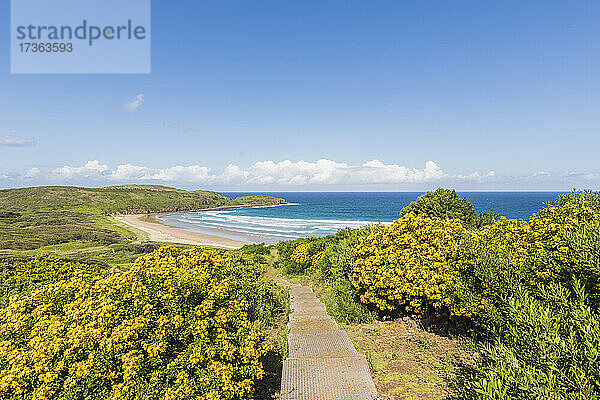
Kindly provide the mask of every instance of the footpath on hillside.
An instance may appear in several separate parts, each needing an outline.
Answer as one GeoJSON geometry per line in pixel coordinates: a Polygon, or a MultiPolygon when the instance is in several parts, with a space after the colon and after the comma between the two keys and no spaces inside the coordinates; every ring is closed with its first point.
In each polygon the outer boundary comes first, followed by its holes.
{"type": "Polygon", "coordinates": [[[280,281],[290,287],[291,311],[288,323],[288,357],[283,364],[281,387],[281,400],[377,400],[377,392],[369,371],[368,365],[364,356],[358,354],[345,331],[339,329],[335,321],[329,316],[324,305],[316,296],[310,287],[280,281]]]}

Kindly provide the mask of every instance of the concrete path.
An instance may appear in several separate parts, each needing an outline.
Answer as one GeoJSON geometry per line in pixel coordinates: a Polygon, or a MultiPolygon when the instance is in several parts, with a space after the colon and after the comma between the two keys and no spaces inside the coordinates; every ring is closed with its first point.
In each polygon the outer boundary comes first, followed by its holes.
{"type": "Polygon", "coordinates": [[[377,400],[377,393],[364,356],[359,355],[349,339],[345,331],[339,329],[336,323],[328,314],[325,307],[308,286],[289,284],[291,297],[291,312],[288,324],[288,337],[289,357],[284,361],[282,374],[281,393],[281,400],[377,400]]]}

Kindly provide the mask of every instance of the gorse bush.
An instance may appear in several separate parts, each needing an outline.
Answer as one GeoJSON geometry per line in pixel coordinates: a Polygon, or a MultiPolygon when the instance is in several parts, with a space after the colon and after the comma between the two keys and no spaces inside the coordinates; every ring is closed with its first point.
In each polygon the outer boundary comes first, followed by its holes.
{"type": "Polygon", "coordinates": [[[465,262],[462,245],[470,234],[458,220],[444,220],[408,214],[388,226],[378,225],[371,227],[369,235],[358,243],[352,273],[350,280],[359,294],[361,301],[365,303],[372,303],[382,310],[393,310],[400,309],[408,313],[423,315],[431,311],[440,310],[444,307],[450,307],[455,315],[466,314],[466,310],[455,309],[453,302],[453,294],[455,283],[459,278],[457,264],[465,262]]]}
{"type": "Polygon", "coordinates": [[[529,222],[503,219],[476,231],[468,231],[459,220],[431,218],[420,215],[408,214],[388,226],[377,225],[370,228],[370,233],[356,244],[351,280],[364,303],[371,303],[383,310],[399,309],[419,314],[446,309],[449,315],[475,317],[490,313],[490,319],[498,319],[495,310],[505,297],[515,293],[517,287],[523,286],[533,297],[550,283],[566,283],[579,279],[588,291],[592,303],[597,304],[599,286],[598,277],[600,214],[586,199],[574,197],[571,201],[548,207],[533,215],[529,222]]]}
{"type": "Polygon", "coordinates": [[[313,238],[303,238],[290,241],[281,241],[275,245],[277,252],[277,259],[275,262],[275,267],[282,269],[286,274],[295,275],[302,274],[309,265],[305,263],[299,264],[291,257],[297,246],[317,240],[313,238]]]}
{"type": "Polygon", "coordinates": [[[375,226],[366,238],[357,245],[352,281],[360,294],[362,301],[374,304],[380,308],[420,313],[429,310],[445,312],[449,317],[460,316],[470,318],[477,337],[482,339],[481,358],[459,388],[460,398],[489,399],[589,399],[600,397],[600,320],[598,309],[600,258],[600,212],[598,196],[587,193],[582,195],[573,194],[562,197],[554,204],[533,215],[529,221],[502,220],[475,231],[466,231],[458,221],[407,215],[389,226],[375,226]]]}
{"type": "Polygon", "coordinates": [[[339,320],[350,322],[370,321],[373,317],[375,309],[386,312],[398,310],[410,313],[424,314],[433,311],[442,311],[452,308],[454,315],[469,315],[473,313],[472,307],[458,306],[449,299],[455,295],[451,277],[459,274],[455,260],[467,264],[469,249],[457,245],[468,238],[467,228],[479,228],[492,223],[498,218],[496,214],[477,213],[470,201],[459,197],[454,190],[439,189],[421,196],[402,210],[403,217],[390,226],[377,225],[360,229],[345,229],[336,234],[320,238],[307,238],[277,243],[278,254],[276,266],[289,275],[307,276],[326,288],[324,299],[331,313],[339,320]]]}
{"type": "Polygon", "coordinates": [[[101,274],[106,270],[97,264],[89,264],[64,260],[47,254],[33,257],[6,257],[0,261],[0,290],[2,294],[0,301],[0,307],[6,306],[9,302],[9,298],[16,294],[24,294],[48,284],[71,277],[74,273],[79,272],[94,274],[101,274]]]}
{"type": "Polygon", "coordinates": [[[12,296],[9,304],[0,311],[0,397],[10,399],[72,399],[76,398],[103,399],[242,399],[251,397],[254,381],[264,374],[259,358],[264,351],[256,319],[276,312],[282,305],[272,283],[267,284],[262,277],[263,271],[242,256],[197,248],[183,251],[165,247],[139,258],[129,270],[114,269],[104,276],[80,270],[31,292],[12,296]],[[261,289],[256,295],[251,289],[261,289]]]}

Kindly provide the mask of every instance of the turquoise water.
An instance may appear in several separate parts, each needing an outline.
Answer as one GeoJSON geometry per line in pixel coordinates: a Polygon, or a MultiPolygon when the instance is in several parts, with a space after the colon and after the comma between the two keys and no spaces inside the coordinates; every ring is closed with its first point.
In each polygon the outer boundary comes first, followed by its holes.
{"type": "MultiPolygon", "coordinates": [[[[266,207],[170,214],[159,217],[165,223],[199,232],[229,237],[236,240],[273,243],[278,241],[308,236],[321,236],[333,233],[346,227],[354,228],[377,222],[389,223],[400,217],[400,210],[423,193],[403,193],[359,192],[354,193],[310,192],[270,192],[265,194],[286,199],[287,205],[266,207]]],[[[509,218],[529,219],[531,215],[544,207],[544,203],[552,201],[560,192],[466,192],[459,194],[473,203],[477,210],[496,212],[509,218]]],[[[256,194],[257,193],[224,193],[231,197],[256,194]]]]}

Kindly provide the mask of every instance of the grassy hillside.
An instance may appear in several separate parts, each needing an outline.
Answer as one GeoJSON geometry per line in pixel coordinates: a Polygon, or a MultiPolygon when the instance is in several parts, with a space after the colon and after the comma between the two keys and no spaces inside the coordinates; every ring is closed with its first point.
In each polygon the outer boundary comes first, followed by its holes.
{"type": "Polygon", "coordinates": [[[280,204],[283,200],[265,196],[252,196],[231,198],[219,193],[208,191],[188,191],[156,185],[124,185],[101,188],[90,188],[55,186],[0,190],[0,249],[27,250],[35,249],[45,246],[80,241],[103,245],[113,244],[136,237],[131,231],[116,224],[107,216],[111,214],[189,211],[221,207],[229,207],[268,204],[280,204]]]}
{"type": "Polygon", "coordinates": [[[205,191],[187,191],[163,186],[149,185],[126,185],[101,188],[90,188],[55,186],[0,190],[0,210],[27,213],[66,211],[95,214],[161,212],[196,210],[224,206],[234,206],[258,204],[278,204],[281,200],[266,196],[256,196],[240,197],[233,199],[217,192],[205,191]]]}

